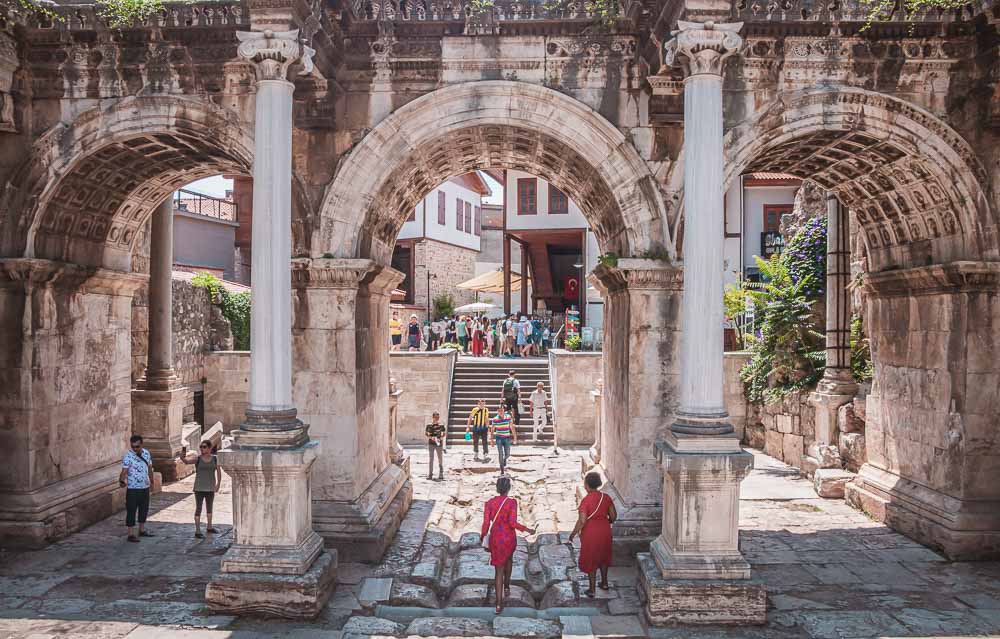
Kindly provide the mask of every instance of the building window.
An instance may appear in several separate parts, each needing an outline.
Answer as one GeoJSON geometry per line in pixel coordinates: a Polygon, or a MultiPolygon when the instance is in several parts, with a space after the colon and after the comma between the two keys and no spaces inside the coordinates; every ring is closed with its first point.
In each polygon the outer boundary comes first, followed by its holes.
{"type": "Polygon", "coordinates": [[[481,206],[474,206],[474,224],[473,228],[475,236],[481,236],[482,223],[481,206]]]}
{"type": "Polygon", "coordinates": [[[793,204],[787,204],[771,205],[765,204],[763,207],[763,232],[776,232],[780,230],[781,217],[786,214],[790,214],[793,208],[793,204]]]}
{"type": "Polygon", "coordinates": [[[464,223],[464,229],[467,234],[472,234],[472,204],[469,202],[465,202],[464,223]]]}
{"type": "Polygon", "coordinates": [[[521,178],[517,180],[517,215],[533,215],[537,214],[537,178],[521,178]]]}
{"type": "Polygon", "coordinates": [[[438,199],[438,211],[437,218],[438,224],[442,226],[446,225],[446,194],[442,191],[437,191],[438,199]]]}
{"type": "Polygon", "coordinates": [[[456,198],[456,230],[463,231],[464,211],[464,201],[460,198],[456,198]]]}
{"type": "Polygon", "coordinates": [[[568,214],[568,197],[561,191],[553,185],[549,184],[549,206],[548,210],[550,214],[568,214]]]}

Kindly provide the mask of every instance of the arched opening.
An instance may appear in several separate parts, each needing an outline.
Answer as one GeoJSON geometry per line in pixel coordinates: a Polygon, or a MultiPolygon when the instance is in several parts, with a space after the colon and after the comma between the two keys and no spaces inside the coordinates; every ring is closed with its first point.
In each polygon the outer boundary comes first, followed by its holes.
{"type": "MultiPolygon", "coordinates": [[[[252,161],[252,142],[234,113],[205,101],[158,96],[127,99],[87,111],[67,125],[61,123],[38,139],[30,163],[15,177],[2,224],[3,308],[10,309],[0,330],[16,352],[1,371],[15,392],[4,396],[3,410],[14,417],[17,428],[5,431],[3,443],[12,459],[1,479],[5,515],[12,540],[38,545],[113,513],[120,452],[133,428],[136,407],[132,398],[134,300],[149,296],[150,260],[144,246],[157,240],[149,225],[173,191],[196,179],[214,174],[247,174],[252,161]],[[45,446],[42,432],[59,436],[59,446],[45,446]]],[[[162,433],[164,443],[175,439],[172,433],[162,433]]]]}
{"type": "Polygon", "coordinates": [[[316,529],[341,549],[352,544],[341,523],[345,512],[358,513],[376,530],[389,516],[399,480],[389,477],[388,388],[389,294],[404,275],[388,268],[399,231],[424,197],[447,179],[476,170],[519,170],[547,181],[576,203],[597,240],[600,252],[619,257],[618,267],[598,267],[595,272],[605,293],[605,326],[617,325],[614,341],[606,328],[602,371],[607,399],[602,420],[604,468],[621,502],[622,521],[636,537],[652,538],[659,526],[660,485],[647,479],[658,472],[653,444],[658,431],[667,427],[673,410],[680,283],[673,255],[664,201],[652,175],[629,141],[600,115],[571,98],[546,88],[515,82],[465,83],[430,93],[397,110],[380,123],[344,158],[315,219],[310,260],[303,260],[296,278],[296,402],[311,424],[310,437],[343,444],[317,462],[312,473],[316,529]],[[332,376],[355,393],[351,398],[357,408],[351,415],[322,396],[315,384],[332,376]],[[350,350],[339,355],[336,364],[315,361],[306,351],[332,340],[350,350]],[[326,282],[357,281],[352,293],[322,292],[326,282]],[[338,304],[345,314],[333,320],[317,310],[338,304]],[[645,393],[652,401],[632,402],[630,393],[645,393]]]}
{"type": "MultiPolygon", "coordinates": [[[[991,434],[995,392],[985,401],[978,391],[997,369],[990,355],[995,338],[989,332],[1000,310],[994,300],[999,281],[996,214],[988,199],[986,174],[967,143],[944,123],[920,108],[883,94],[839,87],[782,95],[761,116],[728,132],[729,162],[725,173],[730,182],[743,173],[779,173],[816,181],[849,210],[853,257],[862,272],[862,312],[874,362],[874,381],[867,399],[866,462],[847,491],[848,501],[908,535],[957,559],[995,555],[1000,529],[997,513],[996,465],[1000,452],[991,434]]],[[[838,437],[834,411],[832,437],[838,437]]]]}

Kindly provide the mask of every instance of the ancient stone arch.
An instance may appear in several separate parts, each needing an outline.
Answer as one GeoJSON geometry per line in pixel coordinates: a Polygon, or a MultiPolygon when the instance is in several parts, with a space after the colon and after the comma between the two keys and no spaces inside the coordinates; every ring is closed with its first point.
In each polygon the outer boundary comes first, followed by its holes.
{"type": "Polygon", "coordinates": [[[30,161],[17,175],[8,189],[7,219],[3,219],[0,246],[3,255],[47,259],[128,272],[132,250],[154,208],[173,191],[194,180],[222,173],[248,173],[252,160],[252,130],[242,126],[237,113],[207,101],[174,96],[129,97],[87,110],[69,122],[57,124],[35,142],[30,161]]]}
{"type": "Polygon", "coordinates": [[[994,260],[1000,257],[996,215],[989,203],[987,174],[969,144],[943,121],[919,107],[889,95],[845,87],[827,87],[782,94],[754,118],[727,132],[726,184],[746,171],[782,172],[814,180],[837,195],[862,230],[870,272],[965,259],[994,260]]]}
{"type": "Polygon", "coordinates": [[[338,257],[366,257],[387,264],[399,229],[415,204],[439,183],[453,176],[479,168],[508,168],[528,171],[553,183],[579,203],[604,250],[628,256],[672,246],[666,224],[666,206],[648,168],[625,136],[597,113],[581,103],[546,87],[514,81],[479,81],[447,87],[423,96],[394,112],[368,133],[343,161],[320,207],[319,232],[313,237],[312,254],[331,253],[338,257]]]}

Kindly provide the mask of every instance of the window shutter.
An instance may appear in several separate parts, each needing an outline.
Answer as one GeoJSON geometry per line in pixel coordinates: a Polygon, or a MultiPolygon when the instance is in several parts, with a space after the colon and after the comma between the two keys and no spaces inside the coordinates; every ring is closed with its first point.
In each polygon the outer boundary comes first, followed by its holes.
{"type": "Polygon", "coordinates": [[[438,215],[437,220],[439,225],[443,226],[446,225],[446,194],[442,191],[437,191],[438,199],[438,215]]]}

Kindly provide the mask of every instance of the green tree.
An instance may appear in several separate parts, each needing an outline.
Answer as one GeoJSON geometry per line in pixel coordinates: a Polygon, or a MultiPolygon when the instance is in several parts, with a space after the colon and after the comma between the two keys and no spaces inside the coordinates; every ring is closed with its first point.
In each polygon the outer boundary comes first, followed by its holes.
{"type": "Polygon", "coordinates": [[[433,298],[433,315],[435,320],[447,316],[454,316],[455,301],[452,295],[444,293],[433,298]]]}
{"type": "Polygon", "coordinates": [[[229,292],[218,278],[208,273],[200,273],[191,280],[194,286],[205,288],[209,291],[211,301],[220,307],[224,317],[229,321],[234,340],[234,350],[250,350],[251,293],[248,291],[234,294],[229,292]]]}

